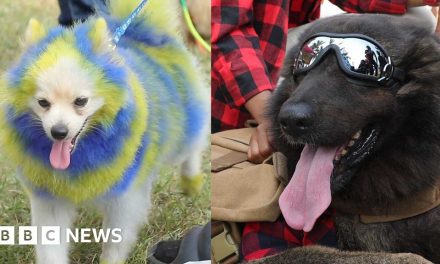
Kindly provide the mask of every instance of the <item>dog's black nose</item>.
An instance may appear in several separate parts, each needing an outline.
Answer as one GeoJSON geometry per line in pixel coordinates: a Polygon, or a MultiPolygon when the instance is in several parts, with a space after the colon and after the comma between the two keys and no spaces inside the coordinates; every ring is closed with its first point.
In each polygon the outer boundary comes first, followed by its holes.
{"type": "Polygon", "coordinates": [[[308,104],[303,102],[297,103],[285,103],[282,107],[279,114],[279,122],[282,129],[285,132],[292,135],[299,135],[307,131],[313,124],[313,111],[312,106],[308,104]]]}
{"type": "Polygon", "coordinates": [[[52,135],[54,139],[60,140],[65,139],[68,133],[68,129],[65,125],[61,124],[55,124],[51,129],[51,135],[52,135]]]}

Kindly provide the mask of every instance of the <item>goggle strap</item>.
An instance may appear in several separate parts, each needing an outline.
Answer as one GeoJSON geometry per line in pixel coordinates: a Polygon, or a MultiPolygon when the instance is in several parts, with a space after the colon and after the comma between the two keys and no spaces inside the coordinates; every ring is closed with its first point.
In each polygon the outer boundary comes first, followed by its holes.
{"type": "Polygon", "coordinates": [[[395,67],[394,68],[392,76],[392,79],[394,79],[401,83],[402,85],[405,82],[406,76],[405,72],[402,69],[395,67]]]}
{"type": "Polygon", "coordinates": [[[402,86],[403,85],[399,82],[393,81],[392,82],[389,86],[391,91],[393,94],[397,94],[397,93],[400,89],[402,86]]]}

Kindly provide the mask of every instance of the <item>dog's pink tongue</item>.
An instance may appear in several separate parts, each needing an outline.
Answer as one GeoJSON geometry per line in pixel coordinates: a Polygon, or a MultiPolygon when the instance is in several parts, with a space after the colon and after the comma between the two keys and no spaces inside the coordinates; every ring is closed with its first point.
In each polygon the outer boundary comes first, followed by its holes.
{"type": "Polygon", "coordinates": [[[58,141],[54,141],[50,154],[50,162],[53,168],[60,170],[64,170],[69,166],[70,162],[70,158],[71,144],[70,140],[60,141],[56,140],[58,141]]]}
{"type": "Polygon", "coordinates": [[[332,148],[322,147],[314,149],[307,145],[303,149],[299,162],[298,162],[293,176],[281,195],[279,201],[281,211],[288,225],[297,230],[302,230],[306,232],[311,231],[318,217],[327,209],[331,202],[330,179],[333,169],[333,161],[337,147],[332,148]]]}

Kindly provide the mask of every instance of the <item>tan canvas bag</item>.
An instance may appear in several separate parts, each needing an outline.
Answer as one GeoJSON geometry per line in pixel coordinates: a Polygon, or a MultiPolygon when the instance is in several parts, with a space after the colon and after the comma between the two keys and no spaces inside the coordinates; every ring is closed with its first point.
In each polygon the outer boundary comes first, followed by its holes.
{"type": "Polygon", "coordinates": [[[261,164],[253,164],[247,160],[248,144],[254,128],[246,128],[242,129],[229,130],[211,135],[211,143],[212,201],[211,207],[212,213],[212,219],[224,221],[237,222],[266,221],[274,221],[280,216],[280,210],[278,204],[278,199],[284,187],[280,180],[279,175],[284,175],[285,166],[285,162],[280,155],[274,155],[261,164]]]}

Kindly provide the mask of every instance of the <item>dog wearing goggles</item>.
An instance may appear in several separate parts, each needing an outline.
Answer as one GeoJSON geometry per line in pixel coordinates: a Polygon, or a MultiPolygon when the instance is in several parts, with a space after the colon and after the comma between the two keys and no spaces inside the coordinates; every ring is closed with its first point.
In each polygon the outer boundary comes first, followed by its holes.
{"type": "MultiPolygon", "coordinates": [[[[124,264],[137,240],[137,234],[146,223],[151,205],[150,198],[153,183],[164,167],[181,165],[182,190],[189,194],[196,193],[202,186],[201,158],[208,134],[209,106],[203,81],[200,76],[196,60],[184,45],[178,32],[177,15],[173,10],[172,1],[149,0],[143,9],[138,5],[139,1],[112,0],[107,2],[109,13],[100,13],[71,28],[57,27],[47,30],[36,20],[30,20],[25,39],[26,50],[1,80],[0,138],[2,147],[9,159],[17,168],[17,175],[28,192],[31,202],[32,226],[39,227],[36,247],[36,264],[69,264],[69,247],[78,237],[73,226],[78,207],[93,206],[103,213],[102,232],[85,235],[93,242],[104,242],[99,263],[124,264]],[[58,232],[48,232],[47,239],[54,243],[45,244],[43,226],[58,227],[58,232]],[[108,239],[110,230],[120,231],[119,236],[108,239]]],[[[2,263],[11,263],[15,260],[0,257],[2,263]]]]}
{"type": "Polygon", "coordinates": [[[380,15],[342,15],[317,21],[302,33],[298,42],[287,53],[279,84],[269,104],[269,116],[273,121],[272,130],[275,147],[288,157],[288,171],[292,176],[279,200],[280,207],[287,224],[294,229],[312,233],[319,224],[318,218],[325,212],[334,212],[333,218],[336,230],[335,249],[315,246],[290,249],[278,255],[261,260],[262,263],[440,263],[440,209],[439,204],[440,164],[440,41],[425,25],[414,19],[380,15]]]}

